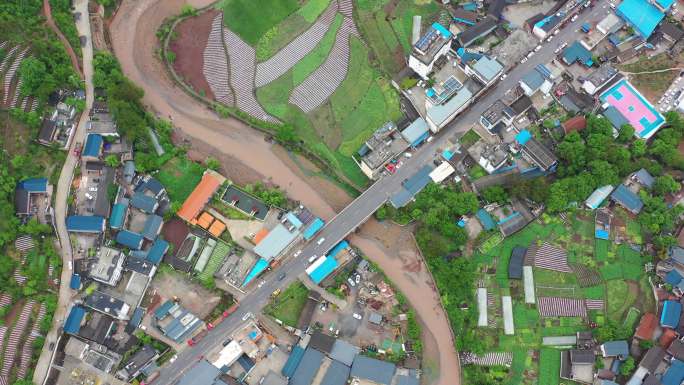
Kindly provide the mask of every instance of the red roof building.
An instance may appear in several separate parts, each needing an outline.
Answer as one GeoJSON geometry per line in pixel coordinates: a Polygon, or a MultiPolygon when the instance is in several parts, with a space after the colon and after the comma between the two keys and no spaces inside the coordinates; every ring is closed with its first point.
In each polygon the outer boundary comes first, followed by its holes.
{"type": "Polygon", "coordinates": [[[671,344],[677,337],[677,336],[676,332],[672,329],[668,328],[664,328],[664,329],[663,333],[659,339],[659,343],[662,348],[667,349],[671,344]]]}
{"type": "Polygon", "coordinates": [[[576,131],[580,131],[586,128],[586,119],[583,115],[579,115],[569,119],[562,124],[565,134],[569,134],[571,132],[576,131]]]}
{"type": "Polygon", "coordinates": [[[643,315],[638,326],[634,335],[637,338],[644,340],[652,340],[653,336],[655,330],[658,325],[658,320],[655,314],[648,312],[643,315]]]}

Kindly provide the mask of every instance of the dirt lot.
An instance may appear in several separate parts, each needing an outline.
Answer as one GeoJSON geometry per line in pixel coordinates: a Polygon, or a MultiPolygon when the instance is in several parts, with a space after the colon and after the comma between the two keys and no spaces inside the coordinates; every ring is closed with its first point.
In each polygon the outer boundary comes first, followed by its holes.
{"type": "Polygon", "coordinates": [[[175,296],[180,299],[180,304],[189,310],[200,318],[203,318],[210,314],[211,310],[219,303],[220,297],[205,289],[199,285],[189,281],[188,279],[177,273],[163,273],[159,272],[155,277],[151,285],[152,289],[164,297],[164,300],[169,299],[175,296]]]}
{"type": "Polygon", "coordinates": [[[170,50],[176,54],[176,57],[173,66],[175,70],[195,91],[199,92],[203,91],[206,97],[213,99],[213,94],[203,74],[203,53],[206,46],[209,34],[211,30],[212,21],[220,12],[217,10],[210,10],[195,17],[191,17],[180,22],[175,29],[177,36],[169,45],[170,50]]]}

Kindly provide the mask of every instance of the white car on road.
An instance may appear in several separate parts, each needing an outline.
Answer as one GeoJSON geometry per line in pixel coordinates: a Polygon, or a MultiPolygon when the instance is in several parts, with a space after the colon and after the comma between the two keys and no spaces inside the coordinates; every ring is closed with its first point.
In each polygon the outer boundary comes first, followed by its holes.
{"type": "Polygon", "coordinates": [[[363,318],[360,314],[356,313],[353,313],[353,318],[358,319],[356,320],[361,320],[363,318]]]}
{"type": "Polygon", "coordinates": [[[321,246],[320,245],[326,240],[324,239],[326,238],[322,237],[317,241],[317,245],[321,246]]]}
{"type": "Polygon", "coordinates": [[[242,321],[245,321],[253,317],[253,314],[250,312],[248,312],[242,317],[242,321]]]}

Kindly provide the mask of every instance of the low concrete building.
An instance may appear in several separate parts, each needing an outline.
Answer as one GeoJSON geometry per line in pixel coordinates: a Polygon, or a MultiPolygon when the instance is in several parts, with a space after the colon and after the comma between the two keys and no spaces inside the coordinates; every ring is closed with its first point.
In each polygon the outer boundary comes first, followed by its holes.
{"type": "Polygon", "coordinates": [[[392,122],[388,122],[380,128],[376,130],[372,137],[368,139],[353,158],[364,174],[370,179],[377,179],[385,168],[385,165],[407,149],[410,145],[397,131],[397,126],[392,122]]]}
{"type": "Polygon", "coordinates": [[[435,63],[446,55],[450,48],[450,43],[452,36],[448,29],[438,23],[434,23],[413,47],[412,53],[409,57],[409,67],[422,78],[427,80],[434,67],[435,63]]]}

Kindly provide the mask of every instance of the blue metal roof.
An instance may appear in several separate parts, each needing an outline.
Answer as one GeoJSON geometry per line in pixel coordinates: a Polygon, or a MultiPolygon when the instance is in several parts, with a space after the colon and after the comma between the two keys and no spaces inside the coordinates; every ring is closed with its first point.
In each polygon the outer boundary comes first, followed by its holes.
{"type": "Polygon", "coordinates": [[[109,218],[110,224],[110,228],[115,229],[120,229],[123,225],[126,213],[128,206],[122,203],[117,203],[113,205],[112,211],[109,218]]]}
{"type": "Polygon", "coordinates": [[[148,196],[141,192],[137,192],[133,194],[133,195],[130,201],[131,205],[135,208],[139,209],[147,213],[152,213],[156,210],[157,206],[157,199],[153,197],[148,196]]]}
{"type": "Polygon", "coordinates": [[[380,385],[390,385],[396,369],[394,364],[369,357],[360,355],[357,355],[352,365],[351,372],[352,377],[371,381],[380,385]]]}
{"type": "Polygon", "coordinates": [[[634,176],[639,182],[648,188],[652,188],[655,181],[654,177],[649,173],[646,169],[642,168],[635,173],[634,176]]]}
{"type": "Polygon", "coordinates": [[[86,216],[75,215],[67,217],[66,221],[67,231],[73,232],[100,233],[104,231],[105,223],[105,219],[100,216],[86,216]]]}
{"type": "Polygon", "coordinates": [[[496,223],[492,217],[487,211],[483,209],[479,209],[476,214],[476,216],[481,223],[485,231],[488,231],[493,229],[496,227],[496,223]]]}
{"type": "Polygon", "coordinates": [[[681,313],[682,309],[682,306],[679,302],[671,300],[666,300],[664,304],[661,316],[661,326],[666,327],[675,328],[678,326],[681,313]]]}
{"type": "Polygon", "coordinates": [[[151,247],[148,251],[145,259],[149,262],[155,264],[159,264],[159,263],[168,249],[169,247],[169,243],[161,238],[157,238],[153,243],[151,247]]]}
{"type": "Polygon", "coordinates": [[[327,256],[330,257],[335,257],[340,251],[349,247],[349,243],[345,240],[343,240],[336,245],[328,252],[327,256]]]}
{"type": "Polygon", "coordinates": [[[169,310],[173,307],[174,303],[173,301],[169,299],[164,303],[161,305],[154,311],[154,315],[157,320],[161,320],[161,319],[165,318],[169,310]]]}
{"type": "Polygon", "coordinates": [[[82,156],[98,157],[102,148],[103,142],[103,137],[98,134],[89,134],[86,141],[84,148],[82,152],[82,156]]]}
{"type": "Polygon", "coordinates": [[[244,287],[268,267],[269,262],[266,260],[262,258],[260,258],[255,264],[251,270],[246,277],[242,285],[244,287]]]}
{"type": "Polygon", "coordinates": [[[472,66],[474,70],[484,77],[486,81],[491,81],[503,70],[503,66],[495,59],[483,55],[476,63],[472,66]]]}
{"type": "Polygon", "coordinates": [[[683,277],[679,274],[677,270],[672,270],[666,274],[665,278],[665,282],[673,286],[678,284],[682,281],[683,277]]]}
{"type": "Polygon", "coordinates": [[[64,332],[71,334],[76,334],[80,331],[81,323],[86,313],[85,309],[83,307],[76,305],[71,310],[64,324],[64,332]]]}
{"type": "Polygon", "coordinates": [[[307,348],[294,373],[290,378],[289,385],[311,385],[313,380],[317,373],[321,365],[324,355],[316,349],[311,348],[307,348]]]}
{"type": "Polygon", "coordinates": [[[288,212],[286,215],[287,220],[296,228],[298,229],[302,227],[304,225],[303,224],[295,214],[291,212],[288,212]]]}
{"type": "Polygon", "coordinates": [[[470,101],[474,94],[466,87],[462,87],[447,103],[441,105],[435,106],[427,110],[427,117],[438,126],[442,126],[455,112],[460,110],[464,105],[470,101]]]}
{"type": "Polygon", "coordinates": [[[648,39],[665,15],[654,5],[647,0],[625,0],[616,8],[616,14],[624,19],[645,39],[648,39]]]}
{"type": "Polygon", "coordinates": [[[17,184],[17,188],[23,189],[31,193],[43,193],[47,191],[48,179],[46,178],[29,178],[31,179],[26,179],[22,181],[17,184]]]}
{"type": "Polygon", "coordinates": [[[671,366],[667,370],[661,379],[662,385],[680,385],[684,380],[684,362],[677,359],[673,359],[671,366]]]}
{"type": "Polygon", "coordinates": [[[671,7],[675,0],[656,0],[656,3],[662,7],[663,9],[667,10],[671,7]]]}
{"type": "Polygon", "coordinates": [[[629,354],[629,350],[627,342],[623,340],[618,340],[616,341],[607,341],[602,345],[603,355],[607,357],[622,357],[626,358],[629,354]]]}
{"type": "Polygon", "coordinates": [[[141,307],[137,307],[134,311],[128,324],[130,327],[134,329],[138,327],[142,321],[142,320],[144,316],[144,311],[141,307]]]}
{"type": "Polygon", "coordinates": [[[593,64],[591,52],[579,43],[579,41],[576,41],[573,43],[564,50],[562,54],[564,62],[569,65],[573,64],[578,61],[583,64],[587,66],[591,66],[593,64]]]}
{"type": "Polygon", "coordinates": [[[309,274],[311,279],[314,283],[318,284],[335,270],[339,265],[339,264],[335,258],[331,256],[325,257],[325,261],[309,274]]]}
{"type": "Polygon", "coordinates": [[[282,375],[286,377],[292,377],[304,354],[305,350],[297,344],[292,350],[288,358],[281,371],[282,375]]]}
{"type": "Polygon", "coordinates": [[[317,217],[312,222],[304,231],[303,233],[303,237],[306,241],[307,240],[311,239],[318,231],[324,227],[325,223],[322,219],[317,217]]]}
{"type": "Polygon", "coordinates": [[[639,197],[625,186],[620,184],[614,191],[611,195],[611,199],[625,208],[634,213],[639,213],[643,207],[643,203],[639,197]]]}
{"type": "Polygon", "coordinates": [[[613,190],[613,186],[608,185],[597,188],[588,198],[584,203],[591,209],[595,209],[599,207],[602,203],[610,194],[613,190]]]}
{"type": "Polygon", "coordinates": [[[429,136],[429,130],[427,122],[420,116],[401,132],[401,134],[407,142],[408,142],[414,147],[418,145],[429,136]]]}
{"type": "Polygon", "coordinates": [[[152,240],[156,238],[159,233],[161,228],[163,224],[163,218],[158,215],[149,215],[145,223],[144,228],[142,234],[146,240],[152,240]]]}
{"type": "Polygon", "coordinates": [[[620,130],[622,126],[630,123],[614,106],[610,106],[606,109],[602,113],[610,122],[616,129],[620,130]]]}
{"type": "Polygon", "coordinates": [[[74,290],[79,290],[81,286],[81,278],[79,274],[77,273],[73,273],[71,277],[70,284],[70,288],[74,290]]]}
{"type": "Polygon", "coordinates": [[[602,229],[599,229],[595,230],[595,238],[599,239],[608,240],[609,240],[609,231],[602,229]]]}
{"type": "Polygon", "coordinates": [[[143,237],[141,234],[132,232],[128,230],[124,230],[117,233],[116,240],[119,243],[131,249],[136,250],[140,249],[142,245],[143,241],[143,237]]]}
{"type": "Polygon", "coordinates": [[[320,384],[321,385],[345,385],[349,376],[350,368],[344,364],[338,361],[333,360],[329,366],[320,384]]]}

